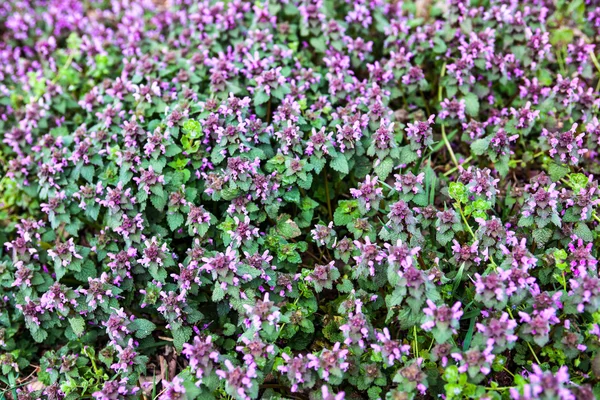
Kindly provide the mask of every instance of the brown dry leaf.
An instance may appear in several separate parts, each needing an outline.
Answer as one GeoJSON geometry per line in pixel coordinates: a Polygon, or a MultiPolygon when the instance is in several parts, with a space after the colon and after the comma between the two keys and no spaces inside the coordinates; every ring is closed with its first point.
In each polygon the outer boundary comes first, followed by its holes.
{"type": "Polygon", "coordinates": [[[429,17],[430,11],[433,1],[434,0],[417,0],[415,3],[416,11],[416,15],[418,18],[422,18],[426,19],[429,17]]]}
{"type": "Polygon", "coordinates": [[[27,385],[27,389],[32,392],[34,391],[38,391],[43,389],[46,387],[42,382],[38,380],[35,380],[33,381],[27,385]]]}

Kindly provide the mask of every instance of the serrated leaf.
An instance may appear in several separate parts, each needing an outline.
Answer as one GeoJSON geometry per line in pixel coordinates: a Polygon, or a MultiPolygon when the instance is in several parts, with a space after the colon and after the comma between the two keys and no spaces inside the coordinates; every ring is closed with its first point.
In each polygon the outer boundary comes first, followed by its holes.
{"type": "Polygon", "coordinates": [[[261,105],[265,103],[269,100],[270,96],[263,90],[257,90],[254,95],[254,105],[256,106],[261,105]]]}
{"type": "Polygon", "coordinates": [[[387,157],[377,165],[374,169],[375,172],[379,178],[379,180],[384,180],[388,177],[392,170],[393,170],[394,164],[393,160],[391,158],[387,157]]]}
{"type": "Polygon", "coordinates": [[[42,343],[48,336],[48,333],[43,329],[39,328],[34,331],[31,331],[31,335],[34,340],[38,343],[42,343]]]}
{"type": "Polygon", "coordinates": [[[69,318],[69,322],[71,327],[72,328],[74,333],[78,336],[82,336],[83,333],[85,329],[85,322],[83,318],[79,316],[75,317],[69,318]]]}
{"type": "Polygon", "coordinates": [[[349,167],[348,163],[344,154],[339,154],[339,155],[332,160],[331,159],[330,165],[334,170],[344,174],[348,174],[349,172],[349,167]]]}
{"type": "Polygon", "coordinates": [[[90,183],[92,183],[94,178],[95,168],[91,165],[86,165],[81,168],[80,173],[82,177],[90,183]]]}
{"type": "Polygon", "coordinates": [[[585,223],[581,222],[577,224],[573,230],[573,233],[579,237],[581,239],[586,242],[592,242],[594,238],[594,237],[593,233],[585,223]]]}
{"type": "Polygon", "coordinates": [[[168,214],[167,217],[167,221],[171,230],[174,231],[182,225],[184,221],[184,218],[182,214],[178,212],[174,212],[176,213],[168,214]]]}
{"type": "Polygon", "coordinates": [[[548,171],[549,175],[552,180],[552,181],[557,182],[568,174],[570,170],[568,166],[560,165],[555,163],[551,163],[548,171]]]}
{"type": "Polygon", "coordinates": [[[180,153],[181,153],[182,150],[177,145],[173,144],[170,144],[166,149],[165,155],[168,157],[172,157],[180,153]]]}
{"type": "Polygon", "coordinates": [[[230,323],[225,323],[223,326],[223,335],[228,336],[230,336],[234,334],[236,329],[235,325],[234,325],[230,323]]]}
{"type": "Polygon", "coordinates": [[[179,353],[183,348],[183,344],[187,342],[191,338],[192,334],[192,328],[186,326],[172,331],[173,341],[173,345],[179,353]]]}
{"type": "Polygon", "coordinates": [[[337,290],[341,292],[342,293],[347,293],[351,292],[354,288],[353,284],[352,283],[349,279],[343,279],[342,282],[336,285],[337,290]]]}
{"type": "Polygon", "coordinates": [[[324,53],[325,53],[326,49],[326,45],[325,40],[323,36],[317,36],[319,37],[315,37],[311,38],[309,42],[317,52],[324,53]]]}
{"type": "Polygon", "coordinates": [[[454,232],[450,229],[443,233],[438,231],[436,234],[436,239],[439,244],[443,246],[444,246],[451,241],[454,237],[454,232]]]}
{"type": "Polygon", "coordinates": [[[151,198],[151,202],[154,207],[158,210],[161,211],[163,210],[165,206],[167,201],[166,196],[162,195],[163,196],[156,195],[152,195],[151,198]]]}
{"type": "Polygon", "coordinates": [[[298,226],[296,222],[292,220],[288,214],[283,214],[278,218],[277,227],[277,232],[282,235],[286,239],[291,239],[297,237],[301,235],[301,231],[298,226]]]}
{"type": "Polygon", "coordinates": [[[471,144],[471,151],[476,155],[483,155],[487,150],[489,148],[490,140],[489,138],[482,138],[475,141],[471,144]]]}
{"type": "Polygon", "coordinates": [[[156,329],[156,325],[150,321],[142,318],[137,318],[129,325],[129,329],[135,330],[135,337],[142,339],[148,336],[156,329]]]}
{"type": "Polygon", "coordinates": [[[532,232],[532,235],[534,239],[537,243],[542,245],[549,241],[552,236],[552,230],[548,228],[540,228],[542,229],[537,229],[532,232]]]}
{"type": "Polygon", "coordinates": [[[214,302],[218,302],[222,300],[225,296],[225,292],[223,288],[218,284],[217,283],[214,287],[212,295],[212,301],[214,302]]]}
{"type": "Polygon", "coordinates": [[[465,108],[466,114],[470,115],[471,116],[477,116],[479,112],[479,100],[476,94],[472,93],[467,93],[464,98],[465,102],[465,108]]]}

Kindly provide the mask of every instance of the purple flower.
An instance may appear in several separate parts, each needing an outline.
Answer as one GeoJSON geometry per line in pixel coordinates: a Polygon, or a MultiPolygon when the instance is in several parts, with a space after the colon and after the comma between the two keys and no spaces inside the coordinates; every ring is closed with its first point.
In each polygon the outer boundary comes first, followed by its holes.
{"type": "Polygon", "coordinates": [[[280,318],[279,308],[275,306],[275,303],[269,300],[269,293],[265,293],[263,300],[257,300],[253,306],[246,304],[244,306],[252,326],[259,330],[265,321],[267,324],[276,326],[280,318]]]}
{"type": "Polygon", "coordinates": [[[310,387],[314,385],[315,379],[313,375],[314,374],[308,365],[308,360],[301,354],[298,355],[292,358],[285,352],[281,354],[285,364],[278,366],[278,370],[285,375],[291,384],[291,392],[297,392],[300,387],[310,387]]]}
{"type": "Polygon", "coordinates": [[[345,398],[345,394],[344,392],[340,392],[336,394],[331,393],[329,392],[329,388],[325,385],[324,384],[321,388],[322,399],[325,400],[344,400],[345,398]]]}
{"type": "Polygon", "coordinates": [[[193,373],[195,373],[197,379],[201,382],[203,378],[207,376],[213,370],[214,364],[212,363],[217,363],[219,359],[219,353],[212,342],[212,337],[208,336],[204,338],[200,338],[199,336],[195,336],[193,340],[192,344],[184,343],[182,353],[189,361],[189,365],[193,373]]]}
{"type": "Polygon", "coordinates": [[[329,382],[331,374],[339,379],[343,376],[343,372],[347,370],[350,364],[346,360],[348,353],[348,349],[340,349],[341,344],[337,341],[331,350],[327,349],[323,349],[318,356],[311,354],[307,354],[308,361],[308,367],[313,369],[318,372],[320,378],[321,378],[327,382],[329,382]]]}
{"type": "Polygon", "coordinates": [[[451,334],[456,334],[459,327],[460,318],[463,314],[461,307],[461,302],[456,302],[451,308],[444,304],[438,307],[434,302],[427,298],[426,302],[428,307],[425,307],[422,311],[424,315],[424,321],[421,326],[422,329],[428,332],[433,331],[434,337],[438,343],[443,343],[453,335],[451,334]]]}
{"type": "Polygon", "coordinates": [[[440,104],[442,108],[439,114],[439,118],[443,120],[448,119],[452,119],[465,120],[466,118],[465,114],[466,102],[464,99],[458,100],[454,99],[450,100],[445,98],[440,104]]]}
{"type": "Polygon", "coordinates": [[[163,380],[163,389],[162,393],[159,397],[159,400],[171,400],[175,399],[184,398],[186,392],[185,387],[181,384],[184,382],[182,378],[174,377],[172,381],[170,382],[163,380]]]}
{"type": "Polygon", "coordinates": [[[435,120],[435,115],[430,115],[426,121],[416,121],[413,123],[408,123],[405,130],[411,145],[411,148],[419,152],[424,148],[429,146],[433,144],[433,135],[432,126],[435,120]]]}
{"type": "Polygon", "coordinates": [[[398,341],[392,340],[388,328],[384,328],[382,332],[377,332],[376,335],[377,343],[371,345],[372,349],[376,352],[380,354],[382,358],[386,361],[389,366],[393,366],[395,361],[401,361],[402,354],[408,355],[410,350],[410,345],[403,345],[398,341]]]}
{"type": "Polygon", "coordinates": [[[550,398],[564,400],[575,400],[576,398],[565,385],[569,383],[569,376],[567,366],[561,366],[555,374],[550,371],[542,371],[538,364],[533,364],[532,367],[533,372],[528,375],[529,383],[520,388],[511,388],[510,393],[513,400],[529,400],[550,398]]]}
{"type": "Polygon", "coordinates": [[[95,399],[100,400],[114,400],[119,399],[125,396],[134,396],[139,391],[139,387],[130,387],[129,383],[129,379],[125,378],[121,378],[120,380],[115,379],[110,381],[105,382],[101,390],[93,393],[92,395],[95,399]]]}
{"type": "Polygon", "coordinates": [[[477,329],[483,336],[485,342],[492,344],[492,351],[497,354],[501,353],[508,348],[512,348],[518,338],[514,333],[514,331],[517,326],[517,321],[510,319],[506,312],[502,312],[500,318],[490,318],[482,323],[477,323],[476,325],[477,329]]]}
{"type": "Polygon", "coordinates": [[[256,372],[256,364],[250,363],[246,368],[234,367],[230,360],[226,359],[224,363],[226,370],[217,370],[216,373],[218,377],[226,382],[225,385],[227,393],[232,396],[242,399],[247,400],[251,399],[247,392],[252,389],[255,384],[253,379],[257,377],[256,372]]]}

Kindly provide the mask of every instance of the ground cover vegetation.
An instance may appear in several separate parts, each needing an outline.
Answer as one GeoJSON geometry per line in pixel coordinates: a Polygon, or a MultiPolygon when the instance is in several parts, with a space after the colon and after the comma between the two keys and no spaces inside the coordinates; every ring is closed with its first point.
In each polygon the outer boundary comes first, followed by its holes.
{"type": "Polygon", "coordinates": [[[600,111],[599,4],[597,0],[449,1],[320,0],[246,1],[13,0],[0,2],[0,249],[0,394],[6,399],[279,399],[591,399],[600,394],[600,280],[598,276],[600,111]]]}

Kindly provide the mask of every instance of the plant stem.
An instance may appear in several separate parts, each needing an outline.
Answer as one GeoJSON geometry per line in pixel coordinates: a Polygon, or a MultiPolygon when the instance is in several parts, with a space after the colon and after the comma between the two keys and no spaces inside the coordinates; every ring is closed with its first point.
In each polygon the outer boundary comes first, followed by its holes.
{"type": "MultiPolygon", "coordinates": [[[[453,168],[447,171],[442,175],[444,176],[448,176],[450,175],[458,169],[458,167],[453,167],[453,168]]],[[[462,166],[466,164],[472,160],[472,156],[469,156],[468,158],[463,161],[464,162],[459,165],[462,166]]]]}
{"type": "Polygon", "coordinates": [[[541,365],[541,363],[538,358],[532,347],[529,342],[526,341],[527,345],[529,348],[532,354],[538,365],[541,365]]]}
{"type": "Polygon", "coordinates": [[[490,387],[486,387],[487,390],[498,391],[503,391],[511,389],[513,387],[498,387],[494,388],[490,387]]]}
{"type": "Polygon", "coordinates": [[[446,68],[446,64],[444,61],[440,75],[438,87],[438,101],[440,102],[442,101],[442,97],[443,87],[441,84],[441,79],[444,77],[446,68]]]}
{"type": "Polygon", "coordinates": [[[323,172],[325,184],[325,188],[327,200],[327,204],[329,217],[329,221],[333,221],[333,215],[331,206],[331,202],[328,184],[327,170],[326,166],[324,169],[323,167],[323,172]]]}
{"type": "Polygon", "coordinates": [[[419,351],[417,337],[417,327],[415,326],[413,327],[414,343],[414,348],[415,354],[419,359],[419,351]]]}
{"type": "MultiPolygon", "coordinates": [[[[591,58],[593,63],[598,71],[599,73],[600,71],[600,64],[598,60],[593,51],[590,51],[589,54],[591,58]]],[[[596,91],[597,93],[600,89],[600,79],[599,79],[597,84],[596,91]]]]}
{"type": "MultiPolygon", "coordinates": [[[[526,341],[527,345],[529,348],[532,354],[538,365],[541,365],[541,363],[537,357],[537,356],[529,343],[529,342],[526,341]]],[[[506,308],[511,318],[511,319],[515,320],[514,319],[512,312],[508,306],[507,308],[506,308]]]]}
{"type": "Polygon", "coordinates": [[[476,239],[476,237],[467,220],[464,214],[461,206],[460,203],[455,203],[456,208],[458,209],[461,216],[466,226],[468,231],[471,235],[474,240],[476,239]]]}
{"type": "Polygon", "coordinates": [[[445,129],[445,125],[443,122],[441,126],[442,136],[443,140],[449,153],[452,160],[456,167],[457,169],[459,165],[459,164],[455,155],[452,149],[449,141],[446,135],[445,129]]]}

